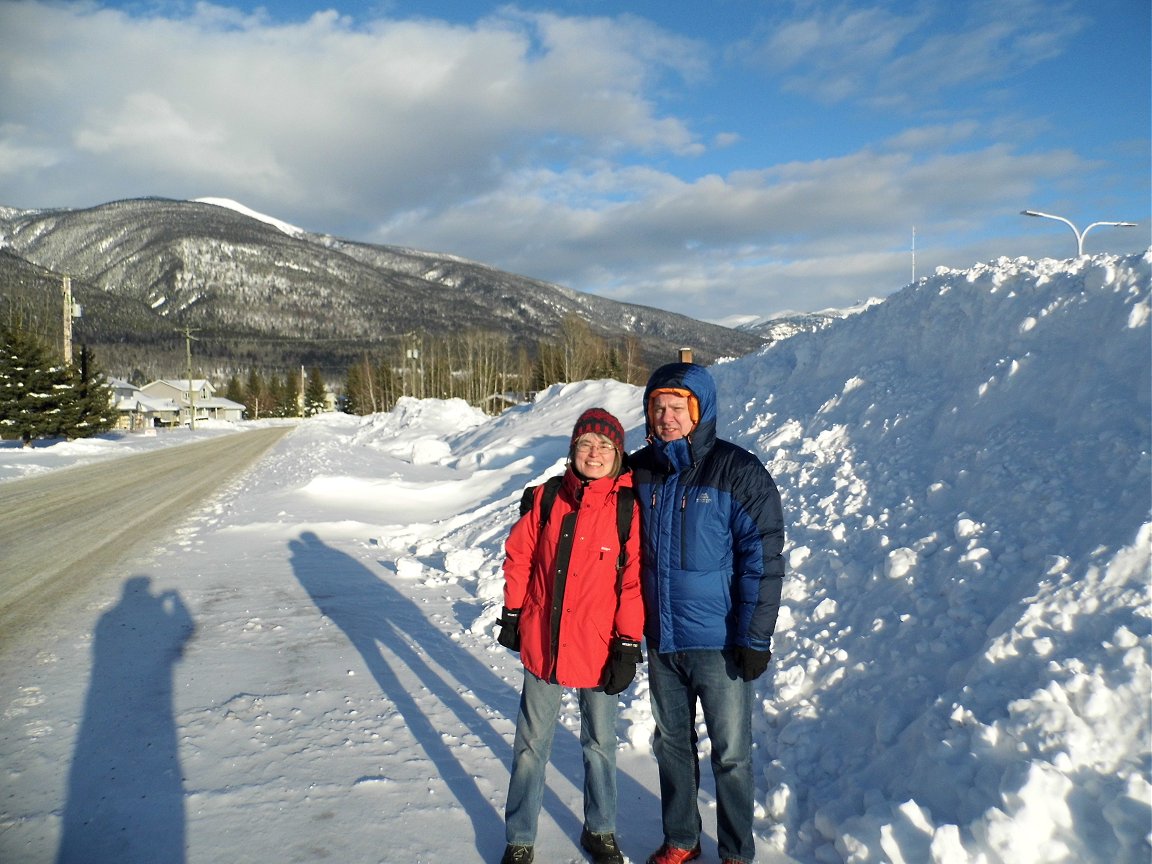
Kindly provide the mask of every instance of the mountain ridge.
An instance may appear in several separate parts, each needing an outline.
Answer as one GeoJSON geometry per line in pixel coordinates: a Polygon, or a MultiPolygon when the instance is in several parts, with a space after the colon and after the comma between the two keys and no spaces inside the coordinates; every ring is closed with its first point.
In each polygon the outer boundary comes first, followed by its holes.
{"type": "Polygon", "coordinates": [[[234,374],[253,368],[272,370],[316,366],[333,378],[365,355],[398,350],[415,336],[448,337],[475,331],[504,334],[516,349],[534,350],[536,343],[558,341],[569,315],[583,318],[592,334],[613,345],[632,339],[645,366],[672,358],[681,346],[691,346],[701,362],[747,353],[765,344],[763,337],[641,305],[623,303],[503,271],[453,255],[365,243],[306,231],[286,232],[279,221],[224,200],[187,201],[136,197],[85,208],[26,210],[0,206],[0,300],[34,309],[47,334],[55,332],[60,315],[58,279],[67,274],[84,316],[75,321],[74,342],[92,347],[106,369],[140,369],[148,378],[183,373],[192,338],[196,343],[195,362],[205,373],[234,374]]]}

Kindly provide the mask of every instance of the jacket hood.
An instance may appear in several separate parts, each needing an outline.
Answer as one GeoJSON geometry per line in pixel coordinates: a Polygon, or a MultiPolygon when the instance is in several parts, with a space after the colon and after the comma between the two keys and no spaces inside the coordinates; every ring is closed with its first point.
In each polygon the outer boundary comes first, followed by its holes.
{"type": "Polygon", "coordinates": [[[682,446],[692,462],[698,462],[711,448],[716,436],[716,392],[714,380],[705,367],[691,363],[676,362],[663,365],[654,371],[648,380],[643,397],[646,437],[652,446],[664,454],[675,467],[678,462],[676,451],[682,446]],[[651,427],[647,407],[652,391],[662,388],[678,388],[688,390],[696,397],[700,411],[700,419],[686,442],[661,442],[651,427]]]}

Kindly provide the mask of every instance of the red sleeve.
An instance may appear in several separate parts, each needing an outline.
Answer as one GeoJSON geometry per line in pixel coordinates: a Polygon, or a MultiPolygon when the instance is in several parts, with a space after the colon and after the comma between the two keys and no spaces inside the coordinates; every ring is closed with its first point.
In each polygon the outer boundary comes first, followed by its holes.
{"type": "Polygon", "coordinates": [[[539,526],[539,511],[542,487],[535,491],[532,509],[521,517],[513,526],[505,543],[505,551],[506,555],[503,566],[505,582],[504,587],[504,605],[510,609],[519,609],[523,607],[531,572],[533,555],[536,545],[539,526]]]}

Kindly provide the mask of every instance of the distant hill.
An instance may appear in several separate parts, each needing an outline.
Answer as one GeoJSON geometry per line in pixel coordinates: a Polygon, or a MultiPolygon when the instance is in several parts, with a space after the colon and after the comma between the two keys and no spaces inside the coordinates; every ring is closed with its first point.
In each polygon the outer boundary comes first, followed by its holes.
{"type": "Polygon", "coordinates": [[[751,352],[766,342],[759,334],[714,325],[650,307],[618,302],[506,272],[446,254],[353,242],[296,228],[234,205],[150,198],[114,202],[86,209],[22,210],[0,207],[0,311],[35,308],[45,334],[59,341],[62,275],[70,276],[74,299],[83,309],[74,323],[74,344],[93,347],[103,368],[125,376],[138,369],[148,378],[183,374],[187,365],[184,330],[190,331],[196,372],[221,376],[253,369],[272,371],[318,366],[327,376],[340,376],[351,363],[365,356],[388,356],[416,334],[437,337],[479,332],[507,334],[512,346],[534,352],[537,343],[557,340],[569,315],[580,316],[594,334],[617,346],[631,339],[640,363],[647,366],[673,359],[681,346],[692,347],[699,362],[751,352]]]}
{"type": "Polygon", "coordinates": [[[824,329],[837,321],[860,313],[875,305],[883,302],[882,298],[870,298],[865,301],[843,309],[830,309],[809,313],[785,312],[740,324],[735,329],[757,334],[770,342],[774,342],[789,338],[800,333],[813,332],[824,329]]]}

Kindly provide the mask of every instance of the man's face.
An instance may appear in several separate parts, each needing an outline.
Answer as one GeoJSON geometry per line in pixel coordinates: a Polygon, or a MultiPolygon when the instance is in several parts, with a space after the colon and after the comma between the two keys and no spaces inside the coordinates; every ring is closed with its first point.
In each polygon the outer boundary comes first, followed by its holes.
{"type": "Polygon", "coordinates": [[[690,413],[688,397],[670,393],[659,393],[651,401],[649,407],[649,423],[657,437],[661,440],[667,442],[683,438],[690,434],[694,426],[690,413]]]}

